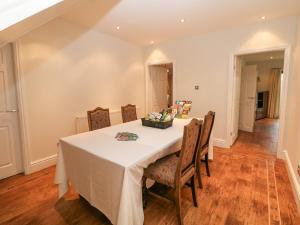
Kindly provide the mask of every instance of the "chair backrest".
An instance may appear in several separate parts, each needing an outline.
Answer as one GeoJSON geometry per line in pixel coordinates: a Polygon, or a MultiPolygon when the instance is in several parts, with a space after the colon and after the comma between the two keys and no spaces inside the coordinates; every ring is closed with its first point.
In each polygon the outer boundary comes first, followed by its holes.
{"type": "Polygon", "coordinates": [[[109,109],[104,109],[100,107],[97,107],[96,109],[89,111],[87,111],[87,115],[89,128],[90,131],[103,128],[105,127],[109,127],[111,125],[110,120],[109,109]]]}
{"type": "Polygon", "coordinates": [[[190,167],[195,165],[196,150],[198,137],[199,135],[199,131],[201,131],[202,121],[199,120],[194,118],[189,124],[184,127],[184,132],[183,136],[182,147],[180,152],[180,156],[177,172],[181,174],[182,172],[190,167]]]}
{"type": "Polygon", "coordinates": [[[199,145],[200,151],[205,148],[208,147],[211,134],[214,123],[215,117],[215,112],[209,111],[205,116],[203,125],[202,130],[200,134],[199,145]]]}
{"type": "Polygon", "coordinates": [[[132,121],[137,120],[136,106],[134,105],[129,104],[125,106],[123,106],[121,107],[122,117],[123,123],[132,121]]]}

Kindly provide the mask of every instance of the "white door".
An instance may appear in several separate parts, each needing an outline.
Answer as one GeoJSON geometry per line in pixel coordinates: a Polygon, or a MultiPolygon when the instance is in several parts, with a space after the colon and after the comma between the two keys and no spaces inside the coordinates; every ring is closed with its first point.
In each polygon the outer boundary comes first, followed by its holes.
{"type": "Polygon", "coordinates": [[[240,109],[240,116],[239,129],[245,131],[249,132],[253,132],[254,125],[255,119],[256,103],[257,81],[257,66],[255,65],[249,65],[242,68],[241,88],[240,109]]]}
{"type": "Polygon", "coordinates": [[[232,120],[233,122],[231,132],[231,145],[234,143],[238,136],[239,124],[239,116],[240,106],[241,86],[242,66],[242,61],[240,58],[236,57],[235,60],[235,66],[234,71],[235,69],[234,78],[234,84],[233,91],[234,89],[233,106],[233,112],[232,116],[233,116],[232,120]]]}
{"type": "Polygon", "coordinates": [[[14,175],[18,173],[22,172],[22,168],[21,153],[20,144],[19,127],[17,109],[17,100],[15,84],[14,69],[14,63],[13,58],[12,49],[11,45],[7,45],[0,50],[0,179],[14,175]]]}
{"type": "Polygon", "coordinates": [[[161,66],[150,66],[150,111],[153,112],[159,112],[163,110],[168,108],[168,76],[167,69],[161,66]]]}

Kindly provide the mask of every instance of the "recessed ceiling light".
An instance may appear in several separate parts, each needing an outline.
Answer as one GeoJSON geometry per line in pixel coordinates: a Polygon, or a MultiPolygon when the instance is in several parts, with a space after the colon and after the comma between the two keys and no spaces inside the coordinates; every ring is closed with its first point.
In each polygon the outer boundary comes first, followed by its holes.
{"type": "Polygon", "coordinates": [[[154,41],[151,41],[150,44],[154,44],[154,41]]]}
{"type": "Polygon", "coordinates": [[[273,56],[271,56],[270,59],[273,59],[273,56]]]}
{"type": "Polygon", "coordinates": [[[120,26],[117,26],[116,29],[119,30],[120,28],[120,26]]]}
{"type": "Polygon", "coordinates": [[[264,16],[262,16],[261,19],[264,20],[267,18],[264,16]]]}
{"type": "Polygon", "coordinates": [[[180,22],[183,23],[186,21],[183,19],[181,19],[180,22]]]}

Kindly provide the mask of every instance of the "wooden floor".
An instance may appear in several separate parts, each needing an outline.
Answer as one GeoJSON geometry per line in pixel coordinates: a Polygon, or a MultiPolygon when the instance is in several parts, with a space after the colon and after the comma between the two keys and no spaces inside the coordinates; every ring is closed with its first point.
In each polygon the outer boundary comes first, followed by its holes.
{"type": "MultiPolygon", "coordinates": [[[[299,225],[300,221],[286,169],[283,161],[275,159],[272,140],[276,141],[274,128],[276,121],[263,120],[256,124],[256,133],[241,132],[240,137],[230,150],[215,148],[214,161],[210,163],[212,176],[209,178],[203,175],[204,189],[198,189],[197,195],[200,205],[197,209],[193,207],[190,190],[186,187],[183,192],[185,224],[199,225],[210,224],[220,225],[224,224],[229,225],[299,225]]],[[[57,198],[57,187],[53,183],[55,168],[51,167],[28,176],[19,175],[0,181],[0,224],[19,225],[31,224],[36,225],[97,224],[110,224],[108,220],[97,210],[92,207],[75,193],[68,193],[66,197],[59,200],[57,198]]],[[[175,208],[171,203],[150,196],[145,214],[145,225],[154,225],[177,224],[175,208]]]]}
{"type": "Polygon", "coordinates": [[[271,119],[265,118],[267,119],[256,120],[254,128],[254,132],[250,134],[249,133],[240,131],[240,137],[239,141],[245,144],[257,145],[257,149],[259,148],[260,151],[270,152],[276,155],[278,142],[279,128],[279,120],[271,119]]]}

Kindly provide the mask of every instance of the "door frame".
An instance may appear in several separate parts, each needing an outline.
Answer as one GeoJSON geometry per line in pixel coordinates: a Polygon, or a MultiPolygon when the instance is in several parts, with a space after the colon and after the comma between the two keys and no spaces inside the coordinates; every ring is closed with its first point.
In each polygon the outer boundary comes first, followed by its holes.
{"type": "Polygon", "coordinates": [[[279,119],[280,117],[279,124],[279,136],[277,150],[277,158],[284,158],[284,148],[283,143],[286,119],[286,107],[287,101],[288,83],[290,75],[291,45],[276,45],[276,46],[265,48],[254,48],[245,50],[241,50],[234,53],[230,55],[229,67],[228,88],[227,113],[227,129],[226,146],[229,147],[233,144],[231,135],[233,130],[233,125],[234,118],[233,120],[234,110],[234,91],[236,86],[235,81],[235,61],[238,56],[248,54],[252,54],[268,52],[273,51],[284,51],[284,75],[282,85],[282,91],[280,94],[280,112],[279,119]]]}
{"type": "Polygon", "coordinates": [[[150,108],[151,108],[150,104],[151,102],[150,98],[151,98],[149,91],[150,91],[149,87],[150,83],[150,72],[149,67],[152,66],[157,66],[163,64],[172,64],[173,68],[172,81],[173,86],[172,91],[173,102],[175,98],[176,100],[175,93],[175,84],[176,86],[175,78],[174,73],[175,75],[175,66],[174,61],[157,61],[159,62],[151,63],[147,63],[145,67],[145,108],[146,114],[150,113],[150,108]]]}
{"type": "Polygon", "coordinates": [[[28,141],[25,122],[24,109],[24,105],[22,100],[21,75],[20,55],[19,52],[19,45],[18,41],[13,41],[11,42],[6,42],[1,44],[0,47],[1,48],[9,44],[12,46],[12,51],[14,67],[13,70],[14,72],[15,86],[17,101],[16,99],[17,105],[17,117],[19,124],[19,129],[18,131],[20,139],[20,148],[21,160],[22,164],[21,173],[28,174],[30,173],[29,166],[30,162],[29,158],[28,141]]]}
{"type": "Polygon", "coordinates": [[[15,42],[11,42],[12,46],[14,60],[15,66],[14,70],[15,74],[16,89],[17,99],[18,111],[19,125],[19,129],[21,145],[21,149],[23,168],[24,174],[29,174],[30,172],[30,157],[28,135],[27,126],[25,118],[25,114],[23,97],[22,84],[22,80],[21,76],[22,72],[21,62],[21,58],[19,50],[19,42],[17,41],[13,41],[15,42]]]}

